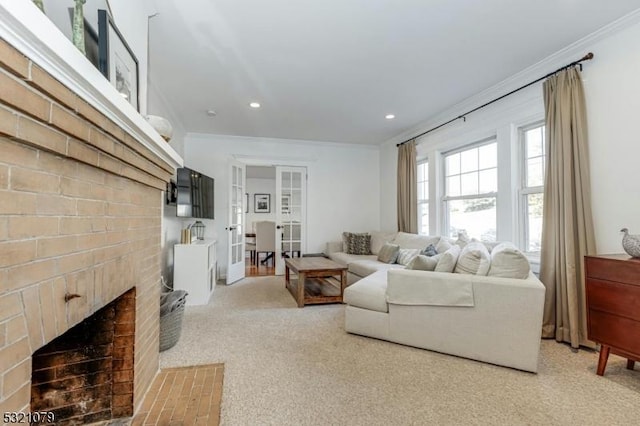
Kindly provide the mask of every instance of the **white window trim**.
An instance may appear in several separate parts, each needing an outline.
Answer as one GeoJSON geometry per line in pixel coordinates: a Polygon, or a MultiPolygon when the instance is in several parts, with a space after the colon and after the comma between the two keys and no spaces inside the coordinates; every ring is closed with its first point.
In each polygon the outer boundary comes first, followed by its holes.
{"type": "MultiPolygon", "coordinates": [[[[441,233],[444,235],[450,236],[449,232],[450,226],[448,206],[448,201],[464,200],[468,200],[484,198],[496,198],[496,206],[499,201],[498,195],[499,191],[494,191],[489,193],[485,193],[469,195],[451,196],[446,196],[446,182],[447,178],[446,161],[448,156],[476,148],[494,143],[499,147],[498,141],[496,135],[492,135],[475,142],[470,143],[442,153],[439,160],[442,162],[441,173],[441,190],[443,195],[440,199],[443,226],[441,233]]],[[[499,170],[499,152],[497,152],[496,165],[496,170],[499,170]]],[[[488,170],[492,168],[476,169],[475,172],[479,172],[483,170],[488,170]]],[[[496,229],[498,219],[496,210],[496,229]]],[[[461,176],[467,173],[459,173],[456,175],[461,176]]]]}
{"type": "MultiPolygon", "coordinates": [[[[546,125],[544,119],[535,121],[519,126],[518,127],[517,138],[519,158],[519,171],[518,210],[518,223],[520,243],[520,248],[532,265],[534,272],[539,271],[540,256],[540,252],[531,252],[524,250],[528,239],[528,220],[526,204],[526,195],[539,193],[544,194],[544,185],[532,187],[527,187],[527,159],[524,138],[526,131],[546,125]]],[[[547,156],[545,151],[544,156],[547,156]]]]}
{"type": "MultiPolygon", "coordinates": [[[[417,198],[417,202],[418,214],[420,211],[420,205],[426,204],[429,210],[429,206],[431,191],[431,186],[429,176],[430,171],[428,169],[427,178],[427,190],[428,198],[424,199],[417,198]]],[[[419,166],[426,163],[429,169],[431,165],[428,158],[424,158],[417,161],[417,166],[419,166]]],[[[418,232],[419,234],[422,227],[420,216],[418,216],[418,232]]],[[[427,223],[427,227],[431,233],[431,228],[430,223],[427,223]]],[[[429,213],[429,222],[431,215],[429,213]]]]}

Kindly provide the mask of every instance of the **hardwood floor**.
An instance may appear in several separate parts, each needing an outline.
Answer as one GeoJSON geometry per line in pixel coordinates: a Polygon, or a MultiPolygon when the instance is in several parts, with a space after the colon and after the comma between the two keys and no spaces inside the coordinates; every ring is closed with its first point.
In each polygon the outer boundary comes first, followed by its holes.
{"type": "Polygon", "coordinates": [[[252,265],[250,257],[245,257],[245,277],[264,276],[275,275],[275,267],[271,266],[271,262],[263,266],[259,261],[257,265],[252,265]]]}

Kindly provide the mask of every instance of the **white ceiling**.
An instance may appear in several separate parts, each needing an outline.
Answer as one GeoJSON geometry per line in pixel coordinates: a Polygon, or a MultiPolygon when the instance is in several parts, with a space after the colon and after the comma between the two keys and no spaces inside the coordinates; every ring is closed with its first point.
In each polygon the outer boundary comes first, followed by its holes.
{"type": "Polygon", "coordinates": [[[193,0],[186,2],[171,0],[151,0],[160,14],[150,20],[150,80],[171,105],[188,132],[341,142],[378,144],[411,128],[420,122],[528,67],[618,18],[640,7],[640,0],[352,0],[193,0]],[[262,108],[253,110],[247,106],[252,101],[261,102],[262,108]],[[396,120],[384,120],[387,113],[396,114],[396,120]],[[207,116],[206,110],[216,110],[216,117],[207,116]]]}

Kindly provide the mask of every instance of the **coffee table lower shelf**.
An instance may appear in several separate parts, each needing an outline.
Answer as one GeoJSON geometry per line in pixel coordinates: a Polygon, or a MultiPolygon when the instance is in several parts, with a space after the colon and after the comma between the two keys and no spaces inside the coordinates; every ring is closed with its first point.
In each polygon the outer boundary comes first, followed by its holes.
{"type": "MultiPolygon", "coordinates": [[[[343,298],[340,280],[333,277],[326,277],[318,278],[314,277],[312,278],[305,278],[304,299],[303,305],[335,303],[343,303],[343,298]]],[[[296,300],[297,300],[299,280],[298,278],[291,278],[286,286],[289,291],[296,300]]]]}

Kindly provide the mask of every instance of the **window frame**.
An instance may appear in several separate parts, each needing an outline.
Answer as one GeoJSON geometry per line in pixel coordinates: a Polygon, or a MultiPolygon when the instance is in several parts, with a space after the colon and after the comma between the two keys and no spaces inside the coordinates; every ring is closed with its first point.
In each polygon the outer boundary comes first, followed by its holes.
{"type": "Polygon", "coordinates": [[[525,255],[533,262],[539,262],[540,256],[540,251],[530,251],[526,250],[529,243],[529,219],[527,197],[534,194],[542,194],[544,197],[544,183],[546,179],[546,160],[547,152],[546,129],[543,130],[543,151],[542,156],[544,167],[542,185],[534,186],[527,186],[528,172],[528,162],[526,142],[526,132],[538,128],[547,126],[545,120],[538,120],[518,127],[519,164],[520,166],[520,178],[518,194],[518,202],[519,210],[518,215],[520,244],[520,248],[525,255]]]}
{"type": "MultiPolygon", "coordinates": [[[[442,153],[441,157],[442,167],[441,177],[442,181],[442,197],[440,198],[442,215],[442,221],[443,225],[442,234],[451,237],[450,232],[450,219],[449,202],[451,201],[480,199],[485,198],[495,198],[496,202],[496,221],[495,225],[497,233],[498,215],[498,210],[497,206],[499,201],[498,193],[499,177],[498,171],[500,166],[499,161],[499,146],[496,134],[491,136],[483,139],[442,153]],[[447,196],[447,157],[473,149],[491,144],[496,144],[496,165],[495,167],[497,176],[496,185],[496,191],[482,193],[480,194],[469,195],[447,196]]],[[[489,169],[483,169],[477,168],[475,172],[489,169]]],[[[458,174],[460,177],[463,173],[458,174]]]]}
{"type": "Polygon", "coordinates": [[[420,213],[420,205],[426,205],[427,212],[429,212],[430,193],[429,178],[429,158],[424,158],[417,161],[417,167],[416,172],[421,165],[425,164],[427,168],[426,173],[426,180],[422,181],[418,178],[416,181],[417,188],[419,188],[419,183],[424,183],[426,188],[427,198],[422,200],[419,193],[417,198],[417,202],[416,209],[417,207],[418,227],[418,234],[423,235],[429,235],[430,229],[429,216],[428,214],[427,230],[427,234],[421,234],[422,226],[422,221],[420,213]]]}

